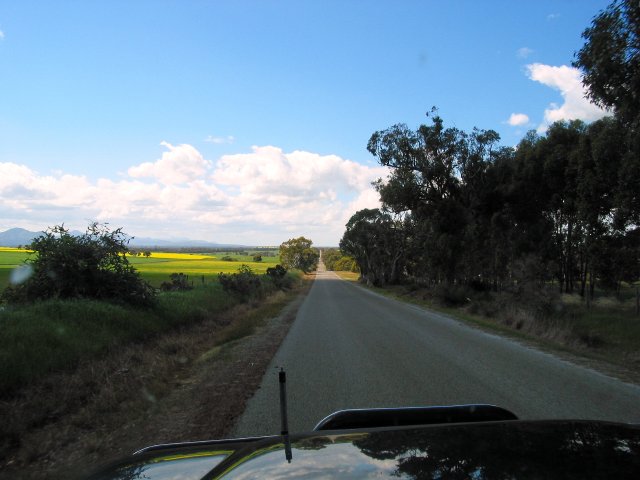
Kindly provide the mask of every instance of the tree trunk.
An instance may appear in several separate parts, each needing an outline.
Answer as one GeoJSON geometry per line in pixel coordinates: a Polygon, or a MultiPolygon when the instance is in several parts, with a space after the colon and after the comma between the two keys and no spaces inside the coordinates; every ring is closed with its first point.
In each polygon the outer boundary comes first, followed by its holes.
{"type": "Polygon", "coordinates": [[[588,259],[585,254],[580,254],[583,259],[581,262],[581,283],[580,294],[583,299],[585,297],[586,283],[587,279],[588,259]]]}

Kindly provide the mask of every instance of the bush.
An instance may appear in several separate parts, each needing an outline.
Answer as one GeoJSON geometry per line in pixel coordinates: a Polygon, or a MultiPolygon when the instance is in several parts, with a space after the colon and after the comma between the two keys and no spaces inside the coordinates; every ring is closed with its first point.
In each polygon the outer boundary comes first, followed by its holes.
{"type": "Polygon", "coordinates": [[[287,275],[287,270],[282,266],[278,264],[274,267],[267,268],[266,275],[277,289],[287,289],[291,287],[293,282],[292,278],[287,275]]]}
{"type": "Polygon", "coordinates": [[[160,287],[162,291],[181,291],[190,290],[194,287],[189,283],[188,275],[181,273],[172,273],[170,276],[171,282],[162,282],[160,287]]]}
{"type": "Polygon", "coordinates": [[[470,295],[471,293],[469,288],[461,285],[441,284],[434,289],[434,295],[439,302],[448,307],[455,307],[465,305],[470,301],[470,295]]]}
{"type": "Polygon", "coordinates": [[[345,271],[359,273],[359,269],[355,259],[349,256],[343,256],[335,262],[333,270],[338,271],[345,271]]]}
{"type": "Polygon", "coordinates": [[[50,228],[42,235],[34,239],[29,249],[34,251],[34,257],[27,260],[25,269],[28,273],[23,281],[9,286],[2,294],[2,299],[9,303],[26,303],[53,298],[62,299],[95,299],[140,306],[151,306],[155,300],[155,292],[151,286],[141,278],[139,274],[127,259],[129,238],[119,228],[112,231],[105,225],[92,223],[84,234],[73,235],[61,225],[50,228]]]}
{"type": "Polygon", "coordinates": [[[244,264],[239,267],[237,274],[229,274],[221,273],[218,275],[219,281],[225,291],[231,293],[237,294],[243,298],[258,297],[262,295],[261,288],[262,284],[258,275],[254,273],[248,265],[244,264]]]}

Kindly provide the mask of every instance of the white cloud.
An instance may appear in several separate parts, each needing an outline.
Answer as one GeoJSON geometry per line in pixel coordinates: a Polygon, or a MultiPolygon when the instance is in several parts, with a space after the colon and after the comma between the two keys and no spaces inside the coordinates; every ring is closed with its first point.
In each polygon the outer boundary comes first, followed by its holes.
{"type": "Polygon", "coordinates": [[[224,137],[208,135],[205,139],[204,141],[208,143],[219,144],[231,144],[235,141],[235,137],[231,136],[228,136],[224,137]]]}
{"type": "Polygon", "coordinates": [[[525,125],[529,123],[529,119],[528,115],[521,113],[512,113],[507,123],[512,126],[520,126],[525,125]]]}
{"type": "Polygon", "coordinates": [[[526,66],[529,78],[559,91],[563,99],[563,105],[552,104],[544,111],[544,120],[538,127],[538,131],[545,131],[548,126],[555,121],[579,119],[586,121],[593,121],[610,114],[605,110],[601,109],[586,98],[586,91],[582,83],[581,73],[578,69],[564,65],[558,67],[536,63],[526,66]]]}
{"type": "Polygon", "coordinates": [[[561,14],[557,13],[552,13],[548,15],[547,16],[547,20],[552,21],[553,21],[561,17],[561,14]]]}
{"type": "Polygon", "coordinates": [[[0,40],[3,40],[5,37],[5,35],[3,31],[1,29],[0,32],[0,40]]]}
{"type": "Polygon", "coordinates": [[[13,163],[0,163],[0,225],[15,226],[40,230],[63,221],[68,227],[82,229],[92,219],[123,227],[127,233],[138,236],[185,237],[221,242],[252,244],[277,244],[293,236],[308,235],[319,245],[336,245],[344,230],[345,223],[357,209],[379,207],[378,195],[371,186],[371,182],[387,175],[387,168],[367,166],[332,155],[324,155],[303,151],[285,152],[274,146],[253,147],[251,152],[223,156],[215,162],[208,161],[191,145],[173,145],[163,142],[166,149],[159,160],[130,167],[124,177],[116,179],[101,178],[93,182],[83,176],[71,175],[59,172],[44,176],[26,166],[13,163]]]}
{"type": "Polygon", "coordinates": [[[181,183],[186,183],[202,176],[206,171],[210,164],[193,146],[184,144],[175,146],[163,141],[161,144],[170,150],[162,154],[162,158],[154,163],[146,162],[128,169],[128,174],[133,177],[137,178],[144,177],[154,177],[166,185],[181,183]]]}
{"type": "Polygon", "coordinates": [[[517,57],[520,58],[525,58],[529,57],[535,51],[527,47],[523,47],[519,49],[518,49],[516,53],[517,57]]]}
{"type": "Polygon", "coordinates": [[[253,147],[252,153],[223,156],[217,163],[213,177],[218,184],[238,187],[245,195],[272,196],[283,193],[288,196],[317,198],[318,194],[331,197],[333,191],[344,192],[359,192],[369,187],[371,182],[377,178],[386,175],[387,171],[384,167],[370,167],[332,155],[322,156],[311,152],[299,151],[284,153],[280,148],[272,146],[253,147]]]}

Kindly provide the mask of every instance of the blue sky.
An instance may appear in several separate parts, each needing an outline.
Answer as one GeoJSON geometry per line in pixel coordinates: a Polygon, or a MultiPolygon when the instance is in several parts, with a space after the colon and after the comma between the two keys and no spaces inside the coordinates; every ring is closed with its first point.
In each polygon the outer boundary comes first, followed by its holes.
{"type": "Polygon", "coordinates": [[[570,67],[574,52],[582,46],[581,32],[608,2],[585,0],[545,1],[234,1],[39,2],[15,0],[0,3],[0,231],[15,226],[38,230],[62,222],[80,229],[90,220],[106,221],[136,236],[180,237],[247,244],[278,244],[298,234],[308,236],[321,245],[337,245],[347,219],[359,208],[378,206],[369,182],[386,174],[365,149],[371,133],[401,122],[417,128],[432,105],[437,106],[446,123],[467,130],[475,127],[499,131],[503,145],[515,145],[528,129],[542,130],[551,121],[564,118],[592,120],[604,114],[583,101],[578,72],[570,67]]]}

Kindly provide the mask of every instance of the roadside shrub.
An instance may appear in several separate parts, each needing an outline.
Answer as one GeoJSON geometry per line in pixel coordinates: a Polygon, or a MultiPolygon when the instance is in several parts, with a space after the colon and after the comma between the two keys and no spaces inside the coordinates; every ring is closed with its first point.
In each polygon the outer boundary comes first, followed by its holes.
{"type": "Polygon", "coordinates": [[[333,270],[340,271],[345,271],[358,273],[359,269],[355,259],[349,256],[343,256],[335,262],[333,266],[333,270]]]}
{"type": "Polygon", "coordinates": [[[119,229],[111,230],[105,225],[93,223],[88,226],[86,233],[79,235],[73,235],[62,225],[49,228],[45,233],[34,239],[29,247],[34,256],[26,261],[27,274],[21,283],[16,283],[8,287],[2,294],[2,300],[11,303],[26,303],[54,298],[59,299],[95,299],[139,306],[151,306],[155,300],[155,290],[143,280],[127,258],[129,237],[119,229]]]}
{"type": "Polygon", "coordinates": [[[181,291],[190,290],[194,287],[189,283],[188,275],[181,273],[172,273],[170,276],[171,282],[162,282],[160,287],[162,291],[181,291]]]}
{"type": "Polygon", "coordinates": [[[461,285],[441,284],[435,287],[434,291],[434,295],[437,300],[444,305],[450,307],[465,305],[469,302],[471,293],[469,288],[461,285]]]}
{"type": "Polygon", "coordinates": [[[260,277],[252,271],[252,270],[248,265],[244,264],[239,267],[237,274],[229,274],[221,273],[218,275],[219,281],[225,292],[236,294],[244,298],[258,297],[261,296],[261,285],[260,277]]]}
{"type": "Polygon", "coordinates": [[[278,264],[274,267],[267,268],[266,275],[271,281],[276,288],[281,289],[285,289],[291,287],[291,281],[287,275],[287,269],[278,264]]]}

